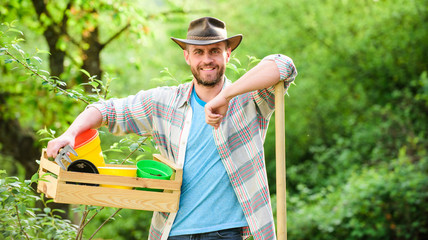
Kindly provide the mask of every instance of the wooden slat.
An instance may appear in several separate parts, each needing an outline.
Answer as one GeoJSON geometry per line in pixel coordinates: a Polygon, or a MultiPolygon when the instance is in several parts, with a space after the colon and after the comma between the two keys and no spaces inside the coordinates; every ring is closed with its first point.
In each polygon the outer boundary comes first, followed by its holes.
{"type": "Polygon", "coordinates": [[[59,183],[58,188],[62,189],[58,193],[55,202],[73,204],[82,204],[111,207],[135,209],[151,211],[174,212],[178,211],[178,203],[179,195],[175,193],[152,192],[133,190],[109,188],[109,190],[105,191],[106,188],[100,187],[85,186],[59,183]]]}
{"type": "Polygon", "coordinates": [[[89,173],[69,172],[63,171],[58,180],[61,182],[69,182],[90,183],[94,184],[117,185],[131,187],[153,188],[157,189],[180,190],[181,186],[181,182],[168,180],[154,179],[141,178],[133,177],[115,176],[111,175],[102,175],[89,173]]]}
{"type": "Polygon", "coordinates": [[[153,154],[154,161],[155,160],[156,160],[165,164],[169,166],[170,167],[175,170],[180,169],[180,167],[179,167],[173,162],[159,154],[153,154]]]}
{"type": "Polygon", "coordinates": [[[56,174],[54,175],[59,175],[62,169],[54,162],[49,160],[48,159],[46,156],[46,149],[43,149],[42,155],[41,157],[40,168],[42,168],[47,170],[50,172],[56,174]]]}
{"type": "Polygon", "coordinates": [[[49,198],[55,198],[57,191],[57,185],[58,181],[53,176],[49,175],[44,175],[43,178],[43,180],[39,180],[38,186],[38,190],[41,192],[42,192],[49,198]]]}
{"type": "Polygon", "coordinates": [[[174,180],[180,182],[180,187],[182,183],[183,171],[183,169],[180,168],[176,170],[175,175],[176,176],[174,176],[176,180],[174,180]]]}
{"type": "Polygon", "coordinates": [[[111,164],[105,164],[105,167],[109,167],[122,168],[135,168],[136,170],[136,166],[134,165],[127,165],[111,164]]]}
{"type": "MultiPolygon", "coordinates": [[[[39,172],[38,170],[39,177],[40,179],[40,177],[45,175],[47,173],[46,170],[40,167],[39,168],[39,172]]],[[[44,189],[42,187],[38,182],[37,191],[38,193],[43,192],[44,189]]]]}

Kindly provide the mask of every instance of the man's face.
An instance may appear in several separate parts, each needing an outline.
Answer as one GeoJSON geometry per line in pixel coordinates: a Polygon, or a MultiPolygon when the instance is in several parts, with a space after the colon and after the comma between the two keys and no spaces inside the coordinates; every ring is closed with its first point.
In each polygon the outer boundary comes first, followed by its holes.
{"type": "Polygon", "coordinates": [[[230,58],[231,51],[230,47],[226,49],[226,43],[224,42],[214,44],[201,46],[199,45],[188,45],[186,50],[184,50],[184,53],[186,61],[190,66],[193,75],[198,84],[205,86],[214,86],[222,81],[225,71],[225,67],[230,58]]]}

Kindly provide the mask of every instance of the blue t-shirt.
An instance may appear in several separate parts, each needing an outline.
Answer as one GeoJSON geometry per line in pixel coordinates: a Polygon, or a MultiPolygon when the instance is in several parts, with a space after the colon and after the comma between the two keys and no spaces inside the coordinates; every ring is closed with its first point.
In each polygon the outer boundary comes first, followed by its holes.
{"type": "Polygon", "coordinates": [[[192,120],[186,151],[180,200],[179,209],[170,233],[171,236],[202,233],[216,231],[230,228],[243,227],[248,225],[243,212],[230,182],[226,171],[216,148],[212,132],[212,127],[205,122],[205,118],[204,107],[206,103],[199,98],[193,89],[190,103],[193,111],[192,120]]]}

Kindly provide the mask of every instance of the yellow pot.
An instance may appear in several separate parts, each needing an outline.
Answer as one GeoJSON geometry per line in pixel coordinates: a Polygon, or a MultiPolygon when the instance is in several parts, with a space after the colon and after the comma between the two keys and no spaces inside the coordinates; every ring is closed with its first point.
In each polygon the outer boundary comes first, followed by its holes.
{"type": "MultiPolygon", "coordinates": [[[[137,168],[135,166],[131,166],[123,165],[113,166],[109,165],[109,166],[102,167],[98,167],[99,174],[106,175],[124,176],[129,177],[136,177],[137,168]]],[[[115,185],[101,185],[101,187],[106,187],[124,189],[132,189],[132,187],[121,186],[115,185]]]]}
{"type": "Polygon", "coordinates": [[[90,129],[77,136],[75,140],[75,145],[74,150],[77,152],[78,156],[74,156],[73,154],[70,154],[70,159],[73,161],[80,159],[84,159],[89,161],[93,163],[96,167],[100,167],[105,166],[105,162],[103,157],[101,148],[100,143],[99,132],[95,129],[90,129]]]}

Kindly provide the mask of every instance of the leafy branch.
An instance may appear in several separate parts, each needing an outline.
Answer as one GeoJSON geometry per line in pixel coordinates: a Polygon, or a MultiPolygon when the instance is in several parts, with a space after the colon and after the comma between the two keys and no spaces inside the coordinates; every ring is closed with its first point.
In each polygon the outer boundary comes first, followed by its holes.
{"type": "Polygon", "coordinates": [[[19,214],[18,204],[15,199],[15,208],[17,219],[17,220],[20,230],[24,235],[26,239],[30,239],[27,233],[25,232],[21,223],[21,220],[19,214]]]}
{"type": "MultiPolygon", "coordinates": [[[[15,62],[23,66],[27,70],[31,72],[33,76],[42,79],[42,85],[48,84],[54,89],[70,97],[75,98],[88,104],[91,103],[81,96],[77,95],[74,93],[61,88],[66,86],[65,82],[57,80],[53,77],[50,76],[48,77],[39,73],[42,71],[48,73],[47,71],[36,69],[31,63],[31,59],[27,57],[25,60],[26,62],[20,60],[15,54],[11,53],[6,45],[0,45],[0,52],[12,58],[4,60],[6,64],[8,63],[15,62]]],[[[10,45],[18,51],[18,52],[23,53],[22,49],[16,44],[10,45]]],[[[40,62],[41,62],[40,58],[36,57],[32,57],[40,62]]]]}
{"type": "Polygon", "coordinates": [[[0,169],[0,234],[0,238],[11,239],[69,239],[72,237],[75,227],[69,220],[63,219],[53,214],[55,212],[47,207],[47,203],[44,198],[34,195],[35,192],[31,185],[36,179],[36,177],[22,182],[16,177],[6,177],[6,171],[0,169]],[[44,206],[43,210],[37,207],[36,203],[41,201],[44,206]],[[57,232],[63,233],[59,237],[57,232]]]}
{"type": "MultiPolygon", "coordinates": [[[[49,72],[38,67],[42,62],[41,58],[37,56],[32,56],[26,53],[19,44],[25,40],[21,38],[16,38],[12,40],[7,39],[8,35],[12,33],[17,33],[22,36],[24,35],[22,32],[15,28],[13,24],[4,23],[1,25],[6,26],[6,31],[0,31],[0,56],[4,56],[8,57],[4,61],[5,64],[9,64],[14,62],[20,65],[24,70],[29,72],[31,76],[33,76],[40,80],[42,85],[53,91],[59,95],[64,95],[73,99],[81,101],[87,104],[103,99],[107,99],[108,89],[112,79],[107,76],[107,84],[104,85],[102,81],[95,78],[95,76],[91,76],[86,70],[80,70],[88,76],[90,82],[82,84],[80,85],[90,85],[93,87],[92,91],[96,93],[96,96],[88,95],[82,90],[67,89],[67,84],[56,76],[51,76],[49,72]],[[101,89],[105,93],[103,97],[100,93],[101,89]],[[36,65],[34,62],[36,60],[36,65]]],[[[37,49],[36,54],[43,53],[51,54],[48,52],[37,49]]]]}

